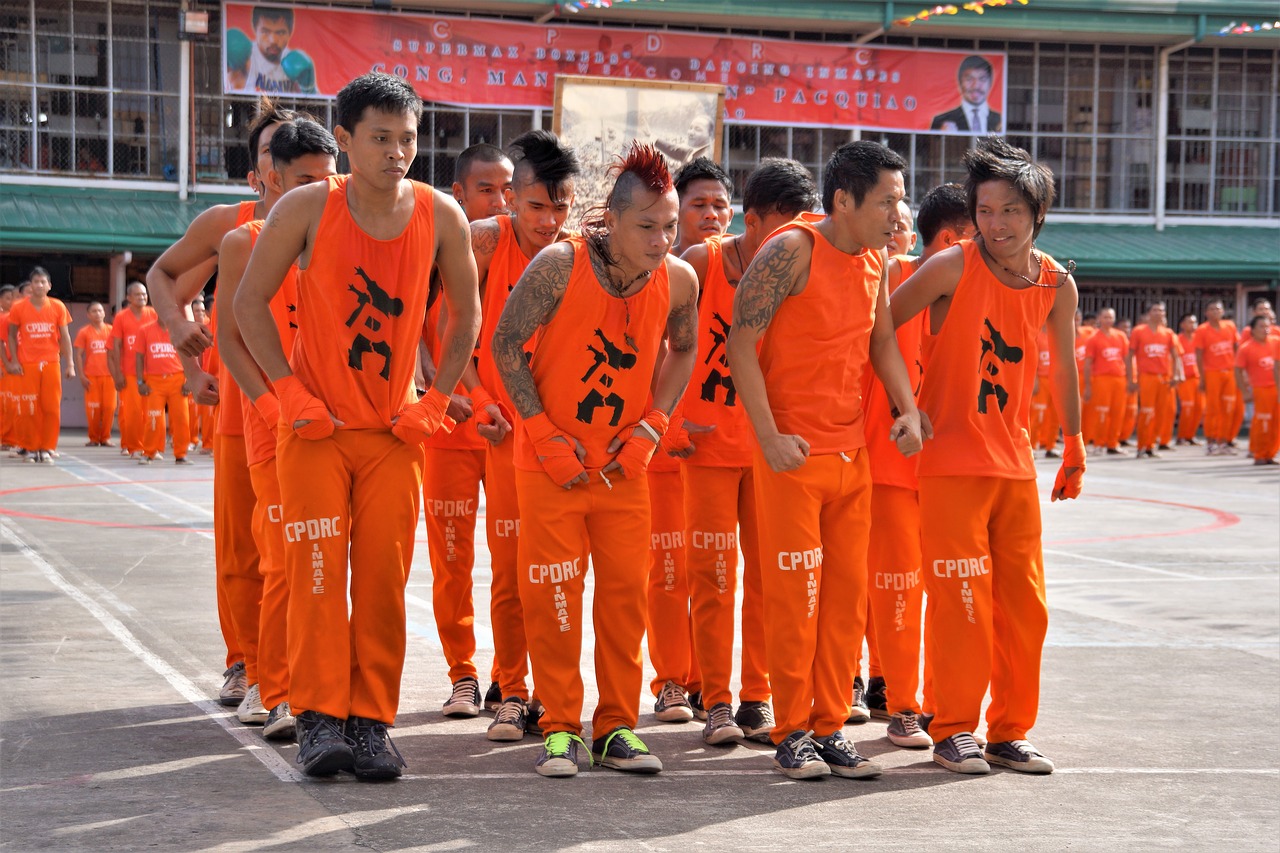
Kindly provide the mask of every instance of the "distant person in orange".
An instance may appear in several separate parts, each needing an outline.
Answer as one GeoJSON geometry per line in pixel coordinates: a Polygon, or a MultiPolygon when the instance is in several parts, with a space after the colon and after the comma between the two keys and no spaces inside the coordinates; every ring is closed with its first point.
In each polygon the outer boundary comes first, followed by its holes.
{"type": "Polygon", "coordinates": [[[1176,333],[1165,325],[1167,311],[1163,302],[1149,304],[1145,317],[1145,322],[1134,329],[1130,338],[1130,351],[1136,362],[1140,405],[1138,432],[1137,458],[1158,458],[1156,447],[1159,437],[1171,428],[1167,422],[1172,420],[1171,404],[1175,389],[1184,379],[1176,333]]]}
{"type": "Polygon", "coordinates": [[[1193,336],[1199,322],[1194,312],[1180,316],[1178,326],[1179,356],[1183,369],[1183,381],[1178,385],[1177,392],[1178,413],[1177,418],[1177,444],[1197,446],[1201,443],[1196,438],[1204,411],[1204,395],[1200,387],[1200,376],[1193,336]]]}
{"type": "MultiPolygon", "coordinates": [[[[205,456],[213,452],[214,435],[217,421],[217,405],[197,403],[193,394],[191,399],[192,417],[192,448],[205,456]]],[[[211,323],[202,298],[192,301],[191,308],[194,322],[208,327],[211,323]]],[[[213,348],[209,348],[196,359],[204,373],[211,373],[210,364],[214,354],[213,348]]]]}
{"type": "Polygon", "coordinates": [[[1280,405],[1277,398],[1277,386],[1280,382],[1280,339],[1271,336],[1273,324],[1269,316],[1259,312],[1252,319],[1249,326],[1251,337],[1242,344],[1236,356],[1236,379],[1244,400],[1252,400],[1255,408],[1249,431],[1250,442],[1249,451],[1255,465],[1277,465],[1275,457],[1280,450],[1280,405]]]}
{"type": "MultiPolygon", "coordinates": [[[[1084,314],[1077,309],[1075,323],[1075,343],[1074,347],[1079,387],[1082,392],[1085,387],[1084,376],[1088,339],[1097,332],[1097,315],[1093,313],[1084,314]]],[[[1094,417],[1092,401],[1082,398],[1081,407],[1082,433],[1088,453],[1102,452],[1103,448],[1092,433],[1094,417]]]]}
{"type": "Polygon", "coordinates": [[[163,450],[167,433],[166,410],[172,428],[174,461],[178,465],[192,464],[186,458],[190,442],[187,399],[189,393],[181,363],[165,329],[157,321],[142,328],[138,338],[138,350],[135,356],[138,392],[144,405],[142,453],[138,460],[139,464],[150,465],[163,450]]]}
{"type": "Polygon", "coordinates": [[[0,285],[0,451],[17,447],[16,430],[16,420],[17,406],[14,392],[16,376],[8,371],[8,365],[12,358],[9,348],[8,331],[8,313],[18,297],[18,289],[13,285],[0,285]]]}
{"type": "Polygon", "coordinates": [[[108,361],[118,395],[120,409],[119,422],[121,455],[130,456],[140,453],[142,448],[143,404],[137,392],[136,361],[138,335],[142,328],[157,319],[156,311],[148,305],[147,287],[141,282],[135,281],[126,286],[126,304],[112,319],[112,347],[108,356],[108,361]]]}
{"type": "Polygon", "coordinates": [[[1223,319],[1224,307],[1220,299],[1207,304],[1205,311],[1206,321],[1197,328],[1192,338],[1200,376],[1200,388],[1205,396],[1204,430],[1206,435],[1208,455],[1233,455],[1237,452],[1231,444],[1235,437],[1232,428],[1235,408],[1239,400],[1239,396],[1233,373],[1236,355],[1237,330],[1232,321],[1223,319]]]}
{"type": "Polygon", "coordinates": [[[900,415],[893,420],[891,437],[905,456],[919,451],[923,429],[892,327],[885,277],[885,252],[900,218],[905,161],[884,145],[860,140],[839,146],[823,168],[823,215],[804,213],[770,237],[753,259],[737,289],[728,347],[735,386],[757,436],[753,466],[764,596],[765,643],[776,721],[772,733],[775,769],[792,779],[808,779],[833,774],[848,778],[878,777],[881,767],[861,755],[841,732],[849,713],[857,658],[856,639],[865,635],[867,567],[871,490],[860,388],[864,369],[871,364],[900,415]]]}
{"type": "Polygon", "coordinates": [[[17,376],[16,392],[19,396],[18,425],[19,445],[26,450],[28,461],[52,464],[59,437],[63,378],[74,378],[76,374],[68,328],[72,318],[61,300],[48,296],[51,285],[49,274],[43,267],[35,267],[30,274],[30,289],[28,299],[14,303],[8,315],[9,371],[17,376]]]}
{"type": "Polygon", "coordinates": [[[1034,447],[1045,450],[1045,458],[1059,458],[1056,446],[1059,429],[1057,415],[1052,398],[1052,386],[1049,380],[1051,373],[1051,354],[1047,328],[1042,328],[1037,337],[1037,367],[1031,407],[1031,431],[1034,447]]]}
{"type": "MultiPolygon", "coordinates": [[[[233,304],[242,337],[271,385],[279,410],[277,455],[288,583],[289,703],[297,722],[298,762],[309,776],[327,776],[346,770],[361,780],[397,779],[405,766],[388,733],[397,715],[406,645],[405,593],[421,506],[423,441],[439,428],[452,428],[445,411],[474,346],[480,320],[477,281],[467,222],[452,197],[406,177],[415,156],[423,102],[398,76],[372,73],[353,79],[337,95],[335,139],[348,156],[351,173],[290,191],[276,204],[252,253],[233,304]],[[439,269],[448,316],[435,383],[417,400],[414,378],[433,269],[439,269]],[[298,266],[295,345],[287,358],[270,305],[294,263],[298,266]]],[[[260,412],[271,405],[260,397],[252,402],[260,412]]]]}
{"type": "Polygon", "coordinates": [[[1105,448],[1108,455],[1119,455],[1124,417],[1126,389],[1132,382],[1132,369],[1127,335],[1115,328],[1115,310],[1107,306],[1098,313],[1098,330],[1086,344],[1083,399],[1093,405],[1094,421],[1091,432],[1098,445],[1105,448]]]}
{"type": "Polygon", "coordinates": [[[546,247],[529,265],[509,297],[492,342],[494,361],[520,421],[515,428],[515,474],[522,524],[519,541],[520,589],[534,680],[545,708],[541,723],[545,741],[534,768],[542,776],[563,777],[577,774],[584,689],[580,665],[585,577],[589,559],[595,582],[595,671],[600,698],[593,716],[591,754],[607,768],[640,773],[660,773],[663,764],[634,732],[643,677],[641,646],[644,632],[651,523],[647,465],[668,427],[669,417],[688,382],[696,352],[697,281],[691,267],[668,254],[675,241],[679,201],[662,155],[655,148],[634,144],[614,167],[616,178],[601,216],[584,221],[583,235],[546,247]],[[654,370],[665,332],[669,352],[655,381],[654,370]],[[530,360],[525,345],[532,339],[535,346],[530,360]]]}
{"type": "MultiPolygon", "coordinates": [[[[1250,324],[1255,317],[1267,317],[1272,323],[1268,338],[1272,340],[1280,340],[1280,326],[1277,326],[1277,319],[1274,309],[1270,300],[1263,298],[1258,298],[1252,303],[1250,311],[1250,324]]],[[[1241,345],[1252,337],[1252,328],[1247,324],[1239,336],[1241,345]]]]}
{"type": "MultiPolygon", "coordinates": [[[[1131,352],[1128,358],[1129,363],[1125,396],[1124,414],[1121,425],[1119,447],[1130,447],[1130,439],[1134,439],[1138,417],[1138,384],[1136,380],[1136,361],[1131,352]]],[[[1116,328],[1127,338],[1131,335],[1133,328],[1133,322],[1127,318],[1117,320],[1116,328]]]]}
{"type": "Polygon", "coordinates": [[[89,323],[80,329],[74,342],[76,369],[84,392],[88,439],[86,446],[112,447],[110,439],[117,401],[117,393],[107,360],[112,340],[112,325],[105,323],[105,307],[99,302],[92,302],[87,309],[89,323]]]}
{"type": "Polygon", "coordinates": [[[513,181],[513,163],[503,150],[492,144],[478,143],[464,150],[456,160],[452,194],[467,216],[468,221],[475,221],[508,212],[507,192],[511,189],[513,181]]]}

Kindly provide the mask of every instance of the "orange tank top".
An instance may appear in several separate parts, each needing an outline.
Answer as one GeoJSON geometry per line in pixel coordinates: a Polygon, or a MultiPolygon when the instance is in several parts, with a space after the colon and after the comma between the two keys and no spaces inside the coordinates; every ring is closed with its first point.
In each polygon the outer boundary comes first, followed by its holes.
{"type": "MultiPolygon", "coordinates": [[[[243,425],[245,402],[242,394],[230,373],[222,364],[214,344],[211,363],[216,365],[219,388],[219,403],[217,409],[217,420],[216,433],[228,435],[244,435],[243,425]]],[[[245,225],[255,220],[257,201],[243,201],[239,203],[235,228],[245,225]]],[[[210,330],[216,343],[216,330],[218,302],[215,288],[213,308],[210,312],[210,330]]]]}
{"type": "Polygon", "coordinates": [[[883,257],[880,251],[867,249],[853,256],[837,249],[814,226],[825,217],[806,212],[774,234],[795,228],[807,232],[814,245],[807,284],[800,293],[784,299],[760,342],[759,359],[777,429],[783,434],[798,434],[811,444],[811,454],[833,454],[865,446],[862,374],[868,361],[869,343],[883,271],[883,257]]]}
{"type": "MultiPolygon", "coordinates": [[[[483,450],[487,442],[477,432],[477,422],[474,416],[458,425],[450,433],[439,429],[425,440],[424,446],[429,448],[455,450],[483,450]]],[[[440,362],[440,345],[439,326],[442,300],[437,300],[427,311],[427,317],[422,332],[422,338],[437,369],[440,362]]],[[[467,396],[467,390],[460,382],[453,393],[467,396]]]]}
{"type": "MultiPolygon", "coordinates": [[[[987,267],[975,242],[963,239],[964,268],[939,334],[926,334],[923,342],[928,368],[920,396],[920,407],[931,419],[935,437],[925,443],[919,458],[919,476],[978,476],[1025,480],[1037,476],[1028,429],[1037,358],[1036,337],[1046,321],[1058,291],[1053,287],[1011,288],[999,282],[987,267]]],[[[1056,262],[1047,255],[1038,282],[1051,285],[1060,279],[1056,262]]]]}
{"type": "Polygon", "coordinates": [[[432,187],[412,181],[416,207],[401,235],[388,240],[376,240],[358,227],[347,208],[348,175],[328,177],[329,195],[315,235],[315,248],[309,266],[298,273],[297,337],[289,363],[300,379],[348,429],[390,429],[392,417],[415,398],[414,369],[426,313],[435,244],[432,187]]]}
{"type": "MultiPolygon", "coordinates": [[[[622,429],[639,421],[645,415],[657,355],[669,314],[669,281],[665,263],[653,273],[642,289],[624,299],[607,292],[594,273],[585,238],[576,235],[568,240],[574,251],[574,264],[556,315],[536,333],[530,368],[545,412],[554,426],[578,439],[586,447],[586,469],[596,472],[611,460],[605,448],[622,429]]],[[[524,470],[542,470],[536,454],[522,426],[517,426],[514,465],[524,470]]]]}
{"type": "MultiPolygon", "coordinates": [[[[866,445],[873,484],[918,490],[917,461],[915,457],[903,457],[890,437],[893,422],[892,407],[883,385],[868,362],[865,371],[864,395],[866,414],[865,426],[866,445]]],[[[929,312],[923,311],[896,329],[897,343],[905,364],[913,397],[918,398],[924,372],[921,342],[929,312]]],[[[920,259],[903,256],[896,256],[902,272],[897,287],[919,268],[920,259]]]]}
{"type": "Polygon", "coordinates": [[[1052,360],[1049,341],[1049,337],[1046,331],[1042,330],[1037,334],[1037,348],[1038,358],[1036,375],[1042,379],[1049,377],[1051,372],[1052,360]]]}
{"type": "Polygon", "coordinates": [[[96,330],[91,324],[82,327],[77,335],[74,345],[84,350],[83,363],[84,375],[88,377],[105,376],[110,375],[107,356],[112,334],[112,325],[104,324],[100,330],[96,330]]]}
{"type": "MultiPolygon", "coordinates": [[[[270,426],[252,405],[252,401],[242,392],[238,392],[242,409],[243,425],[248,465],[253,465],[274,458],[276,450],[276,437],[270,426]]],[[[297,268],[295,264],[289,270],[269,305],[285,353],[291,353],[296,336],[297,268]]],[[[266,220],[255,220],[247,224],[252,246],[255,245],[266,220]]]]}
{"type": "MultiPolygon", "coordinates": [[[[519,246],[510,216],[498,216],[497,220],[500,228],[499,240],[487,272],[482,305],[482,325],[478,343],[477,370],[482,386],[515,418],[516,412],[495,365],[492,349],[493,336],[510,293],[531,261],[519,246]]],[[[533,345],[531,340],[525,347],[526,354],[531,354],[533,345]]]]}
{"type": "Polygon", "coordinates": [[[698,355],[690,382],[683,399],[684,417],[691,422],[706,426],[715,425],[715,430],[694,437],[695,451],[685,464],[714,467],[746,467],[752,465],[752,437],[749,420],[735,390],[727,358],[727,340],[731,325],[735,287],[729,283],[724,271],[722,237],[712,237],[704,241],[708,251],[706,279],[702,284],[698,314],[698,355]]]}

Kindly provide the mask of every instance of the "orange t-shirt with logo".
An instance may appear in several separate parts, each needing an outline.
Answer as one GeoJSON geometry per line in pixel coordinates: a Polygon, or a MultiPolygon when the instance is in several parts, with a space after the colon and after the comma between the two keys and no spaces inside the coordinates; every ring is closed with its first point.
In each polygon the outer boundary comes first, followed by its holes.
{"type": "Polygon", "coordinates": [[[9,325],[8,321],[9,311],[0,311],[0,356],[7,360],[10,358],[8,339],[8,331],[9,325]]]}
{"type": "MultiPolygon", "coordinates": [[[[648,408],[657,355],[667,325],[670,297],[668,271],[664,261],[640,290],[624,299],[606,291],[594,273],[585,238],[576,235],[567,241],[573,247],[574,261],[569,281],[554,317],[536,332],[530,368],[546,415],[557,428],[579,440],[586,450],[585,468],[590,472],[603,468],[612,458],[605,449],[621,430],[640,421],[648,408]]],[[[516,427],[514,466],[527,471],[543,470],[522,423],[516,427]]]]}
{"type": "Polygon", "coordinates": [[[1197,379],[1199,375],[1199,370],[1196,358],[1195,348],[1192,334],[1179,333],[1177,337],[1179,348],[1179,355],[1183,363],[1184,375],[1186,379],[1197,379]]]}
{"type": "Polygon", "coordinates": [[[90,324],[80,328],[73,345],[83,350],[83,373],[85,377],[110,376],[107,354],[112,336],[112,325],[104,323],[101,329],[96,329],[90,324]]]}
{"type": "Polygon", "coordinates": [[[144,362],[143,369],[145,375],[165,376],[183,372],[182,364],[166,330],[160,323],[156,322],[142,328],[138,340],[139,351],[143,354],[144,362]]]}
{"type": "MultiPolygon", "coordinates": [[[[1001,283],[985,264],[977,244],[963,239],[964,267],[939,334],[925,334],[923,348],[927,365],[919,405],[933,423],[934,435],[919,455],[919,476],[979,476],[1024,480],[1036,477],[1029,427],[1031,402],[1038,359],[1037,338],[1053,306],[1058,289],[1049,285],[1014,289],[1001,283]]],[[[1060,266],[1047,254],[1037,283],[1051,285],[1061,281],[1060,266]]]]}
{"type": "Polygon", "coordinates": [[[1086,345],[1086,357],[1092,359],[1091,375],[1126,376],[1125,363],[1129,356],[1129,339],[1125,334],[1117,329],[1113,328],[1105,332],[1100,330],[1091,337],[1086,345]]]}
{"type": "MultiPolygon", "coordinates": [[[[872,484],[918,490],[917,461],[915,457],[903,457],[890,437],[893,421],[892,406],[883,385],[868,362],[864,372],[865,435],[872,480],[872,484]]],[[[926,310],[902,324],[896,331],[897,344],[903,358],[914,399],[918,399],[924,373],[922,347],[922,339],[929,314],[926,310]]],[[[920,267],[921,259],[900,255],[895,258],[900,263],[901,275],[895,290],[920,267]]]]}
{"type": "Polygon", "coordinates": [[[1203,350],[1204,367],[1205,371],[1230,371],[1235,363],[1237,332],[1234,322],[1223,320],[1216,330],[1208,322],[1202,323],[1196,330],[1193,337],[1194,349],[1203,350]]]}
{"type": "Polygon", "coordinates": [[[1154,330],[1147,324],[1136,326],[1130,336],[1130,348],[1135,358],[1138,374],[1157,375],[1167,378],[1173,378],[1173,358],[1180,352],[1176,334],[1170,328],[1162,326],[1154,330]]]}
{"type": "Polygon", "coordinates": [[[1079,377],[1083,380],[1083,375],[1087,354],[1087,344],[1089,340],[1097,331],[1096,327],[1086,326],[1081,326],[1076,330],[1075,339],[1075,358],[1079,377]]]}
{"type": "Polygon", "coordinates": [[[136,355],[139,344],[138,336],[142,328],[159,320],[155,310],[149,306],[144,306],[139,318],[127,307],[114,316],[112,326],[112,337],[121,342],[120,355],[122,373],[126,377],[136,377],[136,355]]]}
{"type": "Polygon", "coordinates": [[[1274,366],[1277,355],[1278,343],[1270,338],[1264,342],[1259,342],[1251,338],[1241,345],[1236,357],[1235,366],[1244,370],[1251,386],[1255,388],[1275,386],[1274,366]]]}
{"type": "Polygon", "coordinates": [[[884,257],[880,250],[866,249],[853,256],[836,248],[814,226],[826,217],[806,212],[774,233],[795,229],[808,233],[813,245],[808,280],[802,291],[783,300],[760,342],[759,360],[773,414],[779,433],[801,435],[810,445],[810,454],[831,454],[865,447],[865,413],[862,395],[863,372],[868,362],[870,338],[883,271],[884,257]]]}
{"type": "MultiPolygon", "coordinates": [[[[251,400],[236,386],[231,389],[238,400],[242,416],[242,427],[245,440],[246,456],[249,466],[275,458],[276,453],[276,436],[272,428],[253,406],[251,400]]],[[[285,354],[292,352],[296,334],[297,276],[298,272],[296,264],[287,271],[279,289],[270,302],[269,307],[285,354]]],[[[255,220],[245,225],[251,240],[251,247],[256,244],[266,220],[255,220]]],[[[203,354],[212,357],[210,349],[203,354]]]]}
{"type": "Polygon", "coordinates": [[[9,325],[18,327],[18,361],[22,364],[40,363],[57,361],[60,356],[61,329],[71,323],[71,317],[64,303],[54,297],[46,297],[44,305],[37,309],[29,299],[16,302],[12,305],[8,319],[9,325]]]}

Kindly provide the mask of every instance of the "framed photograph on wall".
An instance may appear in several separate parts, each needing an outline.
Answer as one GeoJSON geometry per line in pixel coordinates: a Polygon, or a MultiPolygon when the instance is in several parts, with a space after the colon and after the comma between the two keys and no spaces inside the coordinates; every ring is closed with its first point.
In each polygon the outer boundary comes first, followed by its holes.
{"type": "Polygon", "coordinates": [[[583,176],[577,185],[573,219],[605,201],[610,181],[608,171],[614,160],[634,140],[657,147],[666,157],[672,173],[695,158],[705,156],[719,163],[721,155],[725,90],[724,86],[561,75],[556,77],[553,131],[567,144],[575,148],[583,165],[583,176]]]}

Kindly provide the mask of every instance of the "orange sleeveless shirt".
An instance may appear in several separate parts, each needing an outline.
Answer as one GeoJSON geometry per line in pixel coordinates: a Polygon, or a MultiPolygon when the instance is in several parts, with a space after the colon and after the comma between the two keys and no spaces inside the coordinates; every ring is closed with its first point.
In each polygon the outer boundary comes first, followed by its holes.
{"type": "MultiPolygon", "coordinates": [[[[450,433],[439,429],[425,440],[424,446],[428,448],[451,450],[483,450],[487,442],[477,432],[477,422],[475,416],[456,426],[450,433]]],[[[426,345],[433,361],[438,369],[440,362],[440,346],[439,323],[443,298],[440,298],[428,309],[426,321],[422,331],[422,340],[426,345]]],[[[460,381],[453,392],[467,397],[467,389],[460,381]]]]}
{"type": "MultiPolygon", "coordinates": [[[[892,407],[885,388],[868,362],[865,372],[866,445],[873,484],[908,489],[914,491],[918,490],[917,461],[916,457],[904,457],[889,436],[893,422],[892,407]]],[[[924,370],[920,344],[929,312],[923,311],[896,329],[897,343],[905,364],[913,397],[918,398],[924,370]]],[[[920,259],[897,255],[902,272],[896,289],[919,268],[920,259]]]]}
{"type": "MultiPolygon", "coordinates": [[[[514,418],[517,414],[496,367],[492,350],[492,340],[509,295],[531,260],[520,248],[510,215],[497,217],[500,230],[499,240],[487,272],[482,305],[482,325],[478,343],[477,372],[482,385],[514,418]]],[[[525,347],[526,354],[532,352],[532,340],[525,347]]]]}
{"type": "MultiPolygon", "coordinates": [[[[248,465],[253,465],[274,458],[276,454],[276,437],[272,429],[253,406],[252,401],[243,392],[239,392],[248,465]]],[[[292,350],[296,334],[297,277],[298,269],[295,263],[289,270],[269,305],[284,352],[288,355],[292,350]]],[[[251,246],[255,245],[266,220],[256,220],[248,223],[251,246]]]]}
{"type": "MultiPolygon", "coordinates": [[[[928,367],[918,403],[933,423],[934,439],[925,442],[919,460],[919,476],[979,476],[1024,480],[1036,477],[1029,431],[1030,407],[1037,363],[1037,337],[1050,312],[1058,290],[1052,287],[1011,288],[999,282],[984,263],[977,243],[963,239],[964,268],[939,334],[925,334],[923,347],[928,367]]],[[[1056,262],[1046,254],[1039,282],[1052,285],[1061,280],[1056,262]]]]}
{"type": "Polygon", "coordinates": [[[784,299],[760,342],[759,358],[770,404],[779,433],[801,435],[810,445],[812,454],[832,454],[865,446],[862,374],[868,362],[869,344],[883,270],[883,257],[879,251],[867,249],[853,256],[837,249],[814,227],[824,216],[806,213],[774,233],[795,229],[806,231],[814,244],[808,280],[802,292],[784,299]]]}
{"type": "MultiPolygon", "coordinates": [[[[622,429],[639,421],[647,410],[657,354],[668,321],[670,299],[668,273],[665,263],[653,273],[640,291],[623,299],[607,292],[594,273],[584,237],[574,236],[567,241],[574,249],[574,265],[556,315],[534,335],[534,354],[529,365],[546,414],[556,427],[581,441],[587,452],[585,466],[588,471],[601,470],[611,459],[605,448],[622,429]]],[[[522,425],[516,428],[514,464],[523,470],[542,470],[536,453],[522,425]]]]}
{"type": "MultiPolygon", "coordinates": [[[[218,355],[215,342],[212,348],[211,362],[216,366],[219,389],[216,433],[228,435],[244,435],[244,405],[243,396],[230,373],[223,365],[218,355]]],[[[236,222],[234,228],[238,228],[255,220],[257,201],[243,201],[239,203],[236,222]]],[[[210,331],[216,343],[218,300],[215,288],[213,307],[210,312],[210,331]]]]}
{"type": "Polygon", "coordinates": [[[297,334],[290,361],[294,373],[348,429],[390,429],[392,417],[416,398],[413,381],[434,259],[433,191],[430,186],[412,180],[416,206],[405,228],[397,237],[382,241],[369,236],[355,222],[347,208],[348,175],[328,177],[328,198],[316,232],[310,265],[298,273],[297,334]]]}

